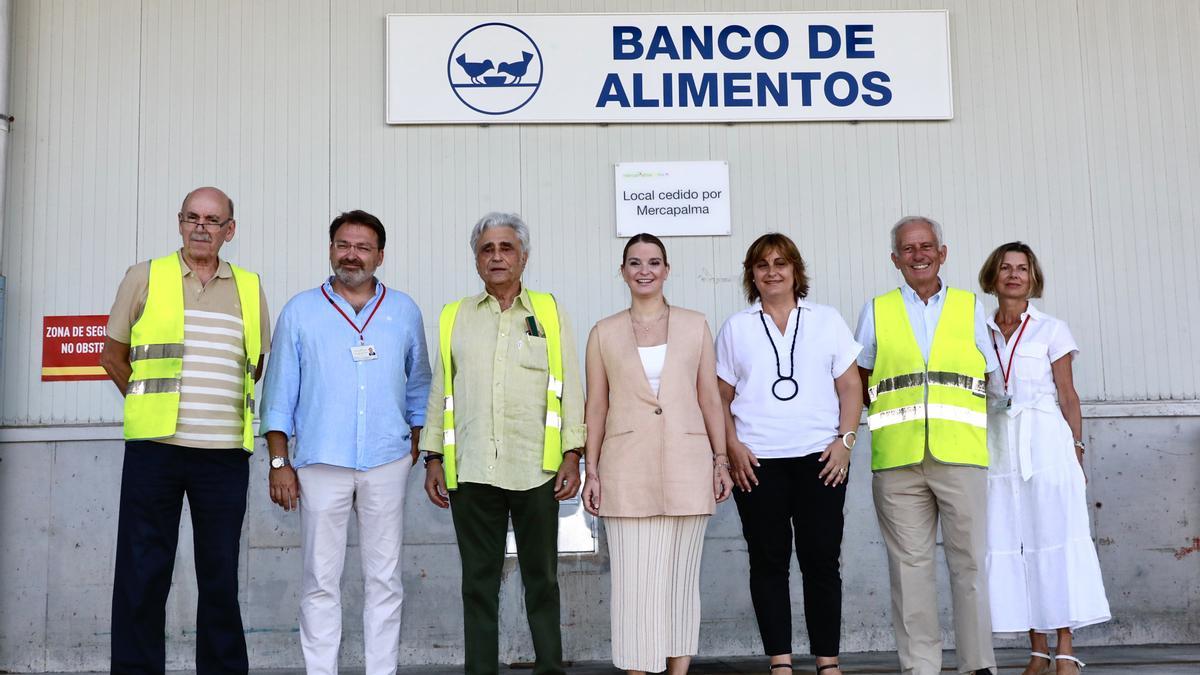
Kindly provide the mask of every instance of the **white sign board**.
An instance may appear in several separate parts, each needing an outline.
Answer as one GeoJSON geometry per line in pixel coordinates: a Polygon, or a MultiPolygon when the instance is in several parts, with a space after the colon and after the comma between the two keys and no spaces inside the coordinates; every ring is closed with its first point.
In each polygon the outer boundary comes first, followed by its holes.
{"type": "Polygon", "coordinates": [[[953,115],[947,10],[914,11],[663,14],[387,15],[386,120],[393,124],[568,122],[603,123],[951,119],[953,115]]]}
{"type": "Polygon", "coordinates": [[[728,163],[721,161],[690,161],[686,162],[655,162],[619,163],[615,165],[615,208],[618,237],[628,237],[644,232],[660,236],[706,236],[731,234],[728,163]]]}

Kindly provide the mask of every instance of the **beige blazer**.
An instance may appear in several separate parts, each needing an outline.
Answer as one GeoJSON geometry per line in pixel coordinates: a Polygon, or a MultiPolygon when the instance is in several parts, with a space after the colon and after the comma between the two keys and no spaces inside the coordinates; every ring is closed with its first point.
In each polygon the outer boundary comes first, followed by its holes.
{"type": "Polygon", "coordinates": [[[600,516],[625,517],[674,516],[710,514],[714,512],[712,451],[698,401],[697,378],[702,353],[714,350],[713,342],[704,314],[672,306],[669,313],[667,350],[657,398],[647,379],[638,353],[630,315],[626,310],[599,321],[594,329],[608,382],[609,406],[598,465],[601,482],[600,516]]]}

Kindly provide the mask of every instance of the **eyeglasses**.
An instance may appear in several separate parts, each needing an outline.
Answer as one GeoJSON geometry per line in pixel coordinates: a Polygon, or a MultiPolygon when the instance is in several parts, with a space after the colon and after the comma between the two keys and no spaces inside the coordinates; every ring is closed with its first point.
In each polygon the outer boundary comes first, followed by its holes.
{"type": "Polygon", "coordinates": [[[188,216],[179,220],[180,224],[189,226],[192,230],[202,228],[209,231],[215,231],[221,229],[230,222],[233,218],[228,218],[223,221],[218,221],[215,216],[202,219],[196,216],[188,216]]]}
{"type": "Polygon", "coordinates": [[[360,244],[352,244],[349,242],[337,240],[332,243],[332,247],[339,253],[344,253],[348,252],[352,249],[358,253],[364,255],[369,255],[374,253],[378,249],[371,245],[359,243],[360,244]]]}

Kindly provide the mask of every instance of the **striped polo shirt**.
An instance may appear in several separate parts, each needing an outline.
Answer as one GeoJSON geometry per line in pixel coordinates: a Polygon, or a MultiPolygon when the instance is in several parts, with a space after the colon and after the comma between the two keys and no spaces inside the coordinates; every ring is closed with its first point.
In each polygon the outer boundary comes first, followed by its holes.
{"type": "MultiPolygon", "coordinates": [[[[240,302],[232,270],[227,262],[220,261],[217,274],[204,286],[180,256],[184,294],[184,338],[183,367],[177,428],[174,436],[157,440],[168,444],[199,448],[237,448],[242,446],[244,401],[243,380],[246,364],[240,302]]],[[[140,317],[146,300],[149,280],[149,261],[130,267],[121,285],[109,319],[108,337],[128,345],[132,326],[140,317]]],[[[269,314],[265,298],[260,289],[261,343],[265,354],[270,343],[269,314]]]]}

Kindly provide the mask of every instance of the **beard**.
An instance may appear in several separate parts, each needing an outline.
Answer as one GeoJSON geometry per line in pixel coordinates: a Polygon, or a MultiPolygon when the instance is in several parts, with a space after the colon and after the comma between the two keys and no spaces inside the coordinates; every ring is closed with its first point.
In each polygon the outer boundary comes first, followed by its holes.
{"type": "Polygon", "coordinates": [[[351,287],[357,287],[371,279],[374,275],[363,267],[347,267],[342,264],[334,266],[334,273],[336,278],[345,285],[351,287]]]}

